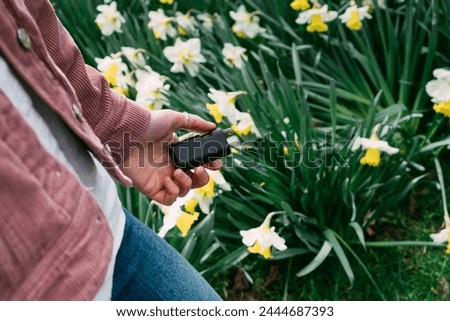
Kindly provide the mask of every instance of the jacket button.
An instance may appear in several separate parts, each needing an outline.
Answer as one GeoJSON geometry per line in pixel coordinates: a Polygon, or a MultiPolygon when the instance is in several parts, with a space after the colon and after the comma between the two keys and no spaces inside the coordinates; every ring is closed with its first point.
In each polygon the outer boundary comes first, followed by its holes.
{"type": "Polygon", "coordinates": [[[32,48],[32,44],[31,39],[28,33],[23,28],[19,28],[17,31],[17,37],[20,44],[24,49],[28,51],[29,50],[32,48]]]}
{"type": "Polygon", "coordinates": [[[82,113],[79,107],[75,104],[73,104],[72,107],[72,109],[78,121],[82,122],[84,120],[83,117],[82,113]]]}
{"type": "Polygon", "coordinates": [[[110,156],[112,155],[111,148],[109,144],[104,144],[103,149],[103,151],[105,155],[110,156]]]}

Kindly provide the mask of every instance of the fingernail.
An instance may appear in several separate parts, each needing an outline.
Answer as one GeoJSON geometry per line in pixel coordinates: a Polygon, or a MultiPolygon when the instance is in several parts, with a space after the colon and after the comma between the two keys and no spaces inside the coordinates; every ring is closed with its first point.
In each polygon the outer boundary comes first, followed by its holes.
{"type": "Polygon", "coordinates": [[[174,173],[177,178],[182,179],[184,178],[183,171],[180,169],[176,169],[174,173]]]}

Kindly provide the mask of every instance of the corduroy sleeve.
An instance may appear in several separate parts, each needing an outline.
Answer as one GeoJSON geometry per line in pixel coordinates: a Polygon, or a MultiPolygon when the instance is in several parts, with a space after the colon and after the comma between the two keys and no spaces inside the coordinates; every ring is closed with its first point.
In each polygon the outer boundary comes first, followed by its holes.
{"type": "Polygon", "coordinates": [[[111,90],[107,81],[100,73],[90,66],[85,65],[82,55],[72,38],[57,17],[55,11],[48,0],[28,0],[24,2],[39,27],[47,49],[52,59],[71,84],[82,107],[83,116],[103,143],[114,147],[113,157],[119,163],[128,158],[131,147],[142,139],[150,120],[150,112],[144,109],[125,97],[111,90]]]}

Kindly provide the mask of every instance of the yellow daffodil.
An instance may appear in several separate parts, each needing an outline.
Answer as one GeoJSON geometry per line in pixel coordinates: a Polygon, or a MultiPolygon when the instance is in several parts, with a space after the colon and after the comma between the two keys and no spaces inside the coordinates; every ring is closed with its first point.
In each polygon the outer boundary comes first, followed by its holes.
{"type": "Polygon", "coordinates": [[[109,36],[115,32],[120,33],[122,32],[121,28],[122,24],[126,22],[125,18],[121,14],[117,9],[117,3],[114,1],[109,4],[98,5],[96,9],[100,12],[96,17],[95,22],[103,35],[105,36],[109,36]]]}
{"type": "Polygon", "coordinates": [[[240,5],[237,11],[230,11],[230,16],[235,22],[233,26],[232,25],[232,30],[238,37],[243,38],[248,38],[252,39],[266,30],[259,25],[259,16],[257,16],[258,12],[248,13],[244,5],[240,5]]]}
{"type": "Polygon", "coordinates": [[[136,70],[135,76],[137,80],[135,88],[136,90],[136,103],[145,108],[152,110],[157,110],[161,109],[165,106],[170,105],[166,97],[167,93],[170,88],[170,84],[165,84],[166,77],[162,76],[154,71],[149,67],[144,68],[146,69],[136,70]]]}
{"type": "Polygon", "coordinates": [[[179,38],[178,38],[173,46],[166,47],[163,51],[165,56],[173,65],[170,71],[175,73],[184,72],[186,69],[190,75],[194,77],[198,74],[199,70],[199,64],[206,62],[205,58],[201,53],[201,44],[200,39],[196,38],[192,38],[184,42],[179,38]]]}
{"type": "Polygon", "coordinates": [[[372,131],[372,135],[370,139],[367,138],[357,137],[352,147],[353,152],[354,151],[361,147],[362,149],[366,150],[366,154],[361,158],[360,163],[364,165],[375,167],[379,166],[381,159],[381,152],[384,152],[390,155],[395,154],[399,152],[398,148],[391,147],[386,141],[381,141],[378,136],[378,132],[380,125],[376,125],[372,131]]]}
{"type": "Polygon", "coordinates": [[[369,6],[358,7],[353,0],[352,2],[351,0],[351,4],[342,15],[338,16],[342,23],[345,23],[348,28],[356,31],[361,29],[362,27],[362,21],[365,19],[370,19],[373,17],[368,13],[369,9],[369,6]]]}
{"type": "Polygon", "coordinates": [[[433,108],[437,113],[441,113],[450,118],[450,70],[440,68],[435,70],[434,70],[433,74],[436,79],[429,81],[426,85],[426,90],[429,96],[432,97],[432,101],[434,104],[433,108]]]}
{"type": "Polygon", "coordinates": [[[246,49],[242,47],[238,46],[235,46],[230,43],[225,43],[222,51],[222,55],[224,56],[223,62],[224,61],[226,65],[240,69],[244,68],[245,64],[245,61],[249,60],[245,53],[246,49]]]}
{"type": "Polygon", "coordinates": [[[174,1],[175,0],[158,0],[161,2],[159,3],[165,4],[172,5],[174,1]]]}
{"type": "Polygon", "coordinates": [[[290,3],[290,7],[295,10],[305,10],[311,8],[311,6],[308,0],[294,0],[294,1],[290,3]]]}
{"type": "Polygon", "coordinates": [[[230,122],[234,124],[237,120],[236,116],[238,112],[235,105],[238,96],[247,93],[243,91],[227,92],[219,91],[211,88],[210,87],[208,97],[215,103],[206,105],[211,114],[214,118],[217,123],[219,123],[222,121],[223,117],[227,117],[230,122]]]}
{"type": "Polygon", "coordinates": [[[162,9],[158,9],[157,11],[150,11],[148,14],[149,19],[148,28],[153,31],[155,38],[158,39],[167,40],[167,37],[175,37],[177,34],[177,30],[173,27],[172,22],[176,19],[169,17],[167,17],[162,9]]]}
{"type": "Polygon", "coordinates": [[[242,237],[242,241],[248,248],[249,252],[262,255],[264,258],[268,259],[272,257],[271,247],[273,246],[280,251],[286,250],[285,240],[281,237],[275,232],[275,227],[270,227],[270,221],[273,215],[273,212],[266,217],[264,221],[259,227],[244,231],[244,230],[239,231],[242,237]]]}
{"type": "Polygon", "coordinates": [[[329,6],[325,5],[321,7],[314,6],[314,8],[301,12],[296,20],[296,24],[308,24],[307,29],[305,29],[309,32],[325,32],[328,30],[328,26],[325,22],[330,22],[334,20],[338,15],[336,11],[328,11],[328,7],[329,6]]]}

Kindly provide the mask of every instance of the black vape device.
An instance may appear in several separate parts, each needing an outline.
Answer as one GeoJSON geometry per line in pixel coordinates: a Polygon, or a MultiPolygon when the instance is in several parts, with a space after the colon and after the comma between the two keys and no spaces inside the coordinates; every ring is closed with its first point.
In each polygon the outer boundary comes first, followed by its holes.
{"type": "Polygon", "coordinates": [[[180,138],[180,141],[169,145],[169,153],[175,167],[185,170],[189,170],[215,160],[227,156],[232,152],[229,144],[227,138],[232,132],[231,128],[223,130],[219,128],[217,128],[210,132],[202,134],[196,134],[193,136],[189,136],[186,138],[180,138]]]}

